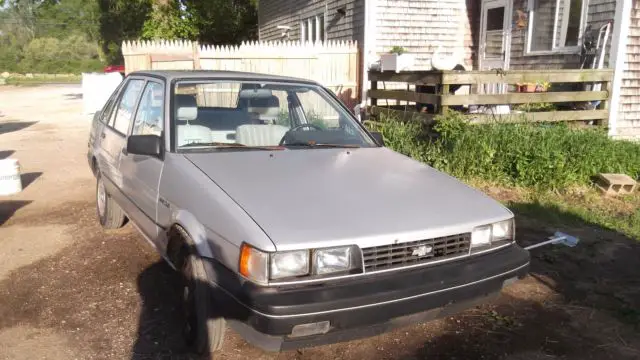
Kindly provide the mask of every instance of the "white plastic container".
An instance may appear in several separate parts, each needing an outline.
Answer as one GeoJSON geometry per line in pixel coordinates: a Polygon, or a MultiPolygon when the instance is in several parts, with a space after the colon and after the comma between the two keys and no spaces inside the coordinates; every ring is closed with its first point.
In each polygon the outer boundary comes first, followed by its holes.
{"type": "Polygon", "coordinates": [[[5,195],[9,195],[21,192],[22,190],[22,186],[20,170],[20,165],[17,159],[4,159],[0,161],[0,196],[5,195]]]}
{"type": "Polygon", "coordinates": [[[395,53],[386,53],[380,55],[380,71],[393,71],[398,72],[403,71],[407,71],[411,70],[415,62],[415,58],[414,54],[403,53],[399,55],[395,53]]]}

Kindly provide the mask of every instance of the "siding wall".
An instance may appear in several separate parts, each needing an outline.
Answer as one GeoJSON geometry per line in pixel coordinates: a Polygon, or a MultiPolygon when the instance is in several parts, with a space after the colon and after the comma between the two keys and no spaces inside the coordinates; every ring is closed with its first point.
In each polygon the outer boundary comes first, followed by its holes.
{"type": "Polygon", "coordinates": [[[364,26],[364,0],[260,0],[258,12],[259,32],[260,41],[269,41],[282,40],[281,35],[283,31],[276,26],[290,26],[289,40],[295,41],[300,39],[300,23],[303,19],[320,14],[325,13],[326,40],[354,40],[361,44],[363,40],[364,26]],[[342,16],[336,11],[341,8],[346,8],[346,15],[342,16]]]}
{"type": "Polygon", "coordinates": [[[640,0],[633,0],[632,11],[628,16],[631,16],[626,58],[621,93],[620,104],[617,122],[617,132],[619,137],[624,138],[632,138],[640,139],[640,0]]]}
{"type": "Polygon", "coordinates": [[[476,37],[475,39],[473,29],[478,26],[479,18],[474,16],[477,0],[377,0],[377,16],[376,20],[377,38],[375,50],[378,54],[387,52],[394,46],[402,46],[410,53],[416,54],[416,70],[430,70],[430,60],[433,53],[439,45],[442,45],[444,54],[452,54],[456,52],[464,54],[465,64],[470,67],[474,65],[476,37]]]}
{"type": "MultiPolygon", "coordinates": [[[[510,67],[513,69],[564,69],[579,68],[580,64],[580,58],[579,54],[574,54],[530,55],[525,55],[525,50],[527,39],[528,29],[518,29],[514,27],[512,31],[511,54],[511,62],[510,67]]],[[[601,26],[614,19],[615,13],[616,0],[590,0],[589,5],[587,19],[587,24],[592,26],[592,30],[597,30],[601,26]]],[[[513,22],[517,20],[516,10],[527,12],[527,0],[514,0],[513,10],[513,22]]],[[[548,19],[543,19],[552,25],[555,14],[555,5],[552,11],[547,11],[548,19]]],[[[549,31],[546,41],[550,44],[552,38],[553,32],[549,31]]],[[[611,35],[608,40],[607,53],[609,54],[611,42],[611,35]]],[[[545,42],[545,37],[540,36],[537,40],[540,43],[545,42]]],[[[608,54],[605,61],[605,68],[608,64],[608,54]]],[[[555,0],[551,1],[555,4],[555,0]]]]}

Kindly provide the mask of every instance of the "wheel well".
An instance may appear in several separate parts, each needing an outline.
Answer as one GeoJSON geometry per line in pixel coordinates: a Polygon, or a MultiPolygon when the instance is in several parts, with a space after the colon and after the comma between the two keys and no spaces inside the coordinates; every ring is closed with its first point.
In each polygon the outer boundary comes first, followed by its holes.
{"type": "Polygon", "coordinates": [[[177,268],[180,268],[185,257],[185,251],[188,251],[188,244],[186,240],[183,235],[187,233],[179,224],[175,224],[171,226],[168,232],[168,240],[166,252],[167,257],[172,264],[177,268]]]}
{"type": "Polygon", "coordinates": [[[91,168],[93,172],[94,176],[97,172],[97,161],[95,157],[96,156],[92,156],[91,163],[91,168]]]}

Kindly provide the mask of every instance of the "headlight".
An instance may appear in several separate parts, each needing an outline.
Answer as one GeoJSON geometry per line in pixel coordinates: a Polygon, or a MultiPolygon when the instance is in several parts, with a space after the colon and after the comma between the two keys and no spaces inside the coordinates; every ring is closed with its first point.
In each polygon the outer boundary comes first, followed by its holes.
{"type": "Polygon", "coordinates": [[[513,241],[514,235],[514,223],[513,219],[503,221],[483,226],[477,227],[473,230],[471,238],[471,248],[488,248],[492,246],[501,245],[507,242],[513,241]]]}
{"type": "Polygon", "coordinates": [[[491,245],[492,229],[490,225],[486,226],[483,226],[475,228],[472,233],[471,240],[471,248],[476,247],[489,246],[491,245]]]}
{"type": "Polygon", "coordinates": [[[352,259],[352,247],[344,247],[342,248],[322,249],[313,251],[313,266],[314,274],[322,275],[324,274],[347,271],[351,269],[352,259]]]}
{"type": "Polygon", "coordinates": [[[508,220],[492,224],[492,241],[509,240],[513,240],[514,227],[514,223],[513,219],[508,220]]]}
{"type": "Polygon", "coordinates": [[[305,277],[312,278],[325,276],[330,274],[362,272],[362,265],[361,253],[357,246],[352,246],[318,249],[279,252],[269,253],[258,250],[244,243],[241,248],[239,270],[243,276],[259,284],[268,285],[270,280],[305,277]]]}
{"type": "Polygon", "coordinates": [[[270,267],[271,272],[270,277],[272,279],[278,279],[290,277],[309,275],[309,251],[304,250],[302,251],[296,251],[277,253],[271,254],[270,267]]]}

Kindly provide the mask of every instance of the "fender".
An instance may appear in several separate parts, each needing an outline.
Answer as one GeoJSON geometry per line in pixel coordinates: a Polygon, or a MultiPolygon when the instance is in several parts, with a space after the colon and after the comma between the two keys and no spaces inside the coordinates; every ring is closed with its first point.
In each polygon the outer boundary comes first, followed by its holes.
{"type": "MultiPolygon", "coordinates": [[[[172,212],[171,219],[172,223],[179,225],[187,232],[194,242],[197,251],[200,256],[211,258],[218,258],[221,254],[214,254],[209,244],[208,237],[208,230],[189,212],[186,210],[180,209],[172,212]]],[[[166,244],[166,241],[162,242],[166,244]]]]}

